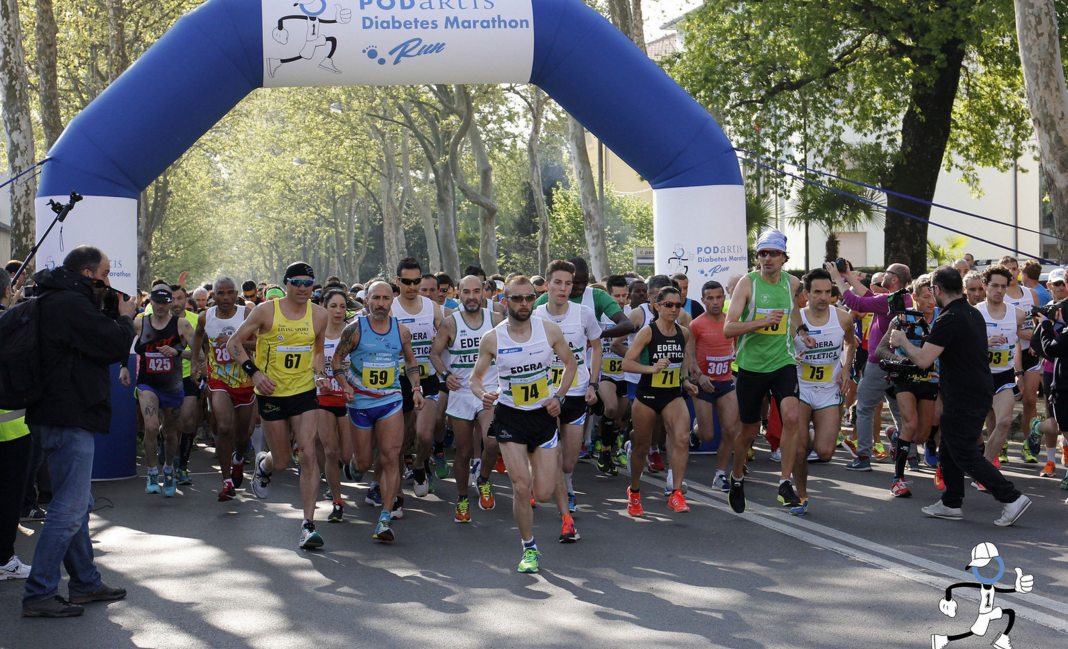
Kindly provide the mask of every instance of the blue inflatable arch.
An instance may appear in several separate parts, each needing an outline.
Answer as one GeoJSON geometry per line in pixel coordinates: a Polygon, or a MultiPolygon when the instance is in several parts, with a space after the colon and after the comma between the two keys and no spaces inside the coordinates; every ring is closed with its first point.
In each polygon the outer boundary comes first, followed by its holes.
{"type": "Polygon", "coordinates": [[[245,96],[264,85],[318,85],[529,82],[538,85],[654,187],[657,272],[682,270],[701,281],[745,270],[744,194],[738,164],[730,142],[709,114],[610,23],[580,0],[304,0],[212,0],[186,15],[117,80],[70,123],[52,150],[40,178],[37,207],[39,225],[52,219],[44,201],[76,190],[87,198],[67,222],[67,247],[87,242],[120,249],[110,253],[119,288],[135,286],[136,224],[136,199],[145,188],[245,96]]]}

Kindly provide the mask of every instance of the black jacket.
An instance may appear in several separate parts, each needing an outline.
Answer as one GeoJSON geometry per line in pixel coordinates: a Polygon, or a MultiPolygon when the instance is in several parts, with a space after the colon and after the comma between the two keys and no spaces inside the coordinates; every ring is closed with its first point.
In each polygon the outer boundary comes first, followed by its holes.
{"type": "Polygon", "coordinates": [[[135,335],[132,320],[124,315],[114,321],[99,310],[93,287],[87,278],[61,267],[51,270],[44,270],[34,276],[39,292],[41,360],[46,386],[44,398],[27,409],[26,424],[46,425],[81,428],[96,433],[108,433],[111,421],[110,382],[110,365],[127,361],[135,335]]]}
{"type": "Polygon", "coordinates": [[[1031,342],[1032,346],[1037,346],[1041,356],[1051,361],[1054,367],[1052,386],[1052,391],[1068,397],[1068,353],[1068,327],[1057,332],[1052,321],[1044,320],[1037,328],[1031,342]]]}

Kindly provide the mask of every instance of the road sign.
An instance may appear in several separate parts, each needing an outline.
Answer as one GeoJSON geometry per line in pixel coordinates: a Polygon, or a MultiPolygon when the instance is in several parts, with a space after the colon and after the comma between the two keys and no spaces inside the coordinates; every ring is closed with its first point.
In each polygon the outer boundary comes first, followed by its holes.
{"type": "Polygon", "coordinates": [[[637,271],[638,267],[643,266],[650,267],[654,266],[654,248],[650,246],[634,246],[633,250],[635,271],[637,271]]]}

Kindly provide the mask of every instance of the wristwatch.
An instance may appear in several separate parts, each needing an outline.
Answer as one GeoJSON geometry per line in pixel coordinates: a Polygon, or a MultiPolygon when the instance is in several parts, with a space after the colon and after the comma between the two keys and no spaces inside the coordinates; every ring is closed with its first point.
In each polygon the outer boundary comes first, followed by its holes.
{"type": "Polygon", "coordinates": [[[561,405],[563,405],[566,397],[565,395],[555,394],[552,397],[558,399],[561,405]]]}
{"type": "Polygon", "coordinates": [[[440,380],[444,381],[448,379],[448,377],[452,375],[452,371],[446,371],[439,373],[440,380]]]}

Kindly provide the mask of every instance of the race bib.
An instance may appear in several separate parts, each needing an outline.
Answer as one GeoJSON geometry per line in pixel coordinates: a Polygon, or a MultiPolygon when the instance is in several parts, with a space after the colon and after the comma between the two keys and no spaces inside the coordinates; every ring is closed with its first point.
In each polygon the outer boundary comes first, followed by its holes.
{"type": "MultiPolygon", "coordinates": [[[[754,332],[760,334],[781,335],[785,335],[787,332],[788,319],[785,313],[777,324],[770,325],[754,332]]],[[[755,320],[761,320],[770,317],[771,309],[758,309],[755,315],[755,320]]]]}
{"type": "Polygon", "coordinates": [[[808,382],[823,383],[827,383],[831,381],[833,376],[833,365],[813,365],[806,363],[802,363],[802,380],[808,382]]]}
{"type": "Polygon", "coordinates": [[[713,376],[726,374],[730,372],[730,367],[733,357],[727,356],[729,357],[706,357],[707,365],[707,373],[713,376]]]}
{"type": "Polygon", "coordinates": [[[396,366],[392,363],[377,363],[365,362],[363,368],[361,378],[365,387],[375,389],[381,389],[393,386],[395,381],[396,366]]]}
{"type": "Polygon", "coordinates": [[[429,362],[419,362],[418,367],[420,379],[426,379],[429,375],[429,369],[430,367],[429,362]]]}
{"type": "Polygon", "coordinates": [[[549,392],[548,382],[544,374],[537,374],[539,375],[521,378],[514,378],[510,380],[513,402],[518,406],[529,406],[537,403],[547,396],[549,392]]]}
{"type": "Polygon", "coordinates": [[[311,352],[311,346],[288,346],[278,345],[277,350],[282,356],[282,363],[286,369],[301,369],[302,364],[307,369],[311,364],[305,360],[305,356],[311,352]]]}
{"type": "Polygon", "coordinates": [[[681,363],[673,363],[663,370],[653,374],[651,377],[651,387],[656,388],[678,388],[681,384],[681,363]]]}
{"type": "MultiPolygon", "coordinates": [[[[565,366],[551,366],[551,375],[550,384],[554,387],[560,387],[561,380],[565,370],[565,366]]],[[[569,388],[577,387],[578,371],[576,370],[569,388]]]]}
{"type": "Polygon", "coordinates": [[[615,375],[623,373],[622,364],[622,359],[612,358],[604,358],[602,361],[602,373],[615,375]]]}
{"type": "Polygon", "coordinates": [[[228,350],[225,345],[219,346],[213,345],[212,350],[214,358],[216,364],[228,364],[233,362],[228,350]]]}
{"type": "Polygon", "coordinates": [[[1009,357],[1009,350],[988,350],[987,356],[988,364],[991,368],[999,369],[1003,371],[1007,368],[1009,357]]]}
{"type": "Polygon", "coordinates": [[[145,352],[147,372],[155,374],[160,373],[168,373],[172,371],[174,366],[171,357],[157,352],[145,352]]]}

